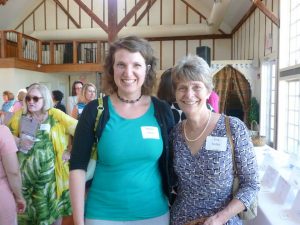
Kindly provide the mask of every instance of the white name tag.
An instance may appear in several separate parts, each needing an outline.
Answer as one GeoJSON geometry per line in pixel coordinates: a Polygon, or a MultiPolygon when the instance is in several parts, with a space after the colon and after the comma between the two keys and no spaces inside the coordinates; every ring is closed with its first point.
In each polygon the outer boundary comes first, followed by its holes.
{"type": "Polygon", "coordinates": [[[159,132],[157,127],[148,126],[145,126],[141,127],[141,130],[143,139],[159,139],[159,132]]]}
{"type": "Polygon", "coordinates": [[[49,132],[50,130],[50,124],[46,123],[48,124],[41,124],[40,126],[40,130],[49,132]]]}
{"type": "Polygon", "coordinates": [[[227,137],[222,137],[208,136],[206,139],[206,148],[207,150],[216,151],[226,151],[227,145],[227,137]]]}

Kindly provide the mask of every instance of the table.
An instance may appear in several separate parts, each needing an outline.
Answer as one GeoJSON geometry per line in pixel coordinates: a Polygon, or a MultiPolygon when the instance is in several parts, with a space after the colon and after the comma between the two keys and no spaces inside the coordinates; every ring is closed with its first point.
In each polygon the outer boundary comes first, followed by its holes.
{"type": "Polygon", "coordinates": [[[296,157],[291,156],[288,154],[275,150],[268,146],[261,147],[255,147],[259,169],[260,180],[263,181],[264,176],[267,170],[271,167],[277,171],[279,175],[278,177],[282,177],[288,184],[291,188],[285,200],[279,199],[280,189],[277,185],[278,185],[279,181],[274,181],[273,187],[266,187],[267,185],[262,182],[261,187],[259,194],[259,199],[258,214],[256,218],[252,220],[248,221],[244,221],[244,225],[300,225],[300,211],[296,211],[292,208],[295,203],[295,198],[299,191],[300,187],[300,174],[296,174],[295,175],[295,170],[297,173],[299,167],[299,173],[300,173],[300,159],[296,157]]]}

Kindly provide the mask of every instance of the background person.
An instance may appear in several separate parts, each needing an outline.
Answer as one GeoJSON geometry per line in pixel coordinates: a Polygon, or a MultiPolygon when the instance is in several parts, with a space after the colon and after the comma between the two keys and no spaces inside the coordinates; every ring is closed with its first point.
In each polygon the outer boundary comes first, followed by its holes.
{"type": "MultiPolygon", "coordinates": [[[[34,84],[29,86],[27,95],[25,98],[26,103],[23,111],[16,112],[10,121],[9,125],[19,148],[18,156],[22,178],[23,188],[23,195],[28,205],[25,213],[19,216],[19,224],[26,225],[49,225],[53,224],[57,225],[61,224],[61,218],[66,215],[70,215],[72,210],[70,205],[69,186],[68,177],[69,179],[69,169],[68,164],[64,162],[64,157],[68,142],[68,135],[73,135],[77,124],[76,120],[59,110],[52,107],[51,93],[45,85],[39,84],[34,84]],[[34,121],[37,126],[37,130],[33,137],[29,138],[29,136],[22,133],[21,125],[23,120],[34,121]]],[[[31,131],[36,129],[32,128],[31,131]]]]}
{"type": "Polygon", "coordinates": [[[230,127],[233,137],[236,164],[239,183],[239,190],[233,197],[232,192],[234,176],[231,145],[226,135],[225,120],[225,115],[211,112],[206,106],[206,102],[212,89],[212,84],[209,67],[203,59],[197,56],[188,56],[182,58],[177,64],[172,71],[172,80],[177,103],[185,114],[187,119],[176,125],[173,130],[170,138],[174,152],[174,169],[178,179],[177,197],[171,209],[171,225],[183,225],[194,224],[196,219],[200,222],[196,224],[213,225],[241,225],[242,223],[237,214],[246,209],[254,199],[259,189],[258,182],[258,173],[256,160],[253,146],[244,123],[237,118],[230,117],[230,127]]]}
{"type": "Polygon", "coordinates": [[[25,89],[21,89],[18,91],[17,98],[17,102],[16,100],[13,106],[12,112],[15,112],[21,109],[22,109],[23,105],[23,102],[26,95],[27,94],[27,90],[25,89]]]}
{"type": "Polygon", "coordinates": [[[61,91],[57,90],[53,90],[52,93],[52,98],[54,105],[53,107],[58,109],[65,113],[66,113],[66,109],[65,105],[62,104],[62,100],[64,96],[64,95],[61,91]]]}
{"type": "Polygon", "coordinates": [[[72,96],[69,96],[67,99],[67,114],[70,115],[71,115],[73,108],[77,103],[78,101],[78,99],[81,93],[81,90],[83,86],[83,82],[77,80],[73,82],[72,87],[72,96]]]}
{"type": "Polygon", "coordinates": [[[22,195],[22,191],[21,190],[22,186],[18,160],[16,152],[18,150],[14,140],[13,136],[8,128],[4,125],[0,125],[0,188],[0,202],[1,206],[0,215],[0,225],[17,225],[17,213],[23,213],[26,207],[26,203],[22,195]]]}
{"type": "Polygon", "coordinates": [[[93,180],[86,199],[86,203],[84,208],[85,192],[85,183],[86,169],[90,158],[91,148],[95,138],[94,129],[97,111],[98,100],[91,101],[83,111],[76,129],[70,163],[70,187],[74,221],[76,225],[96,225],[111,224],[118,225],[122,224],[133,225],[169,225],[168,201],[167,197],[170,193],[170,178],[167,171],[172,167],[168,144],[168,134],[174,123],[173,116],[168,104],[150,96],[155,82],[155,71],[156,61],[150,44],[143,39],[135,37],[127,37],[118,40],[110,45],[104,68],[105,68],[104,79],[102,83],[104,92],[108,95],[103,99],[104,112],[102,112],[98,129],[96,135],[99,139],[97,152],[99,156],[93,180]]]}
{"type": "MultiPolygon", "coordinates": [[[[157,93],[157,96],[159,99],[167,101],[170,105],[174,116],[175,123],[176,125],[178,123],[187,118],[186,117],[185,115],[182,111],[176,102],[175,94],[172,85],[172,81],[171,76],[172,68],[168,68],[161,76],[161,77],[157,93]]],[[[214,111],[214,110],[211,105],[207,103],[207,107],[209,110],[214,111]]]]}
{"type": "Polygon", "coordinates": [[[74,106],[72,111],[71,116],[76,119],[80,119],[79,118],[84,108],[88,103],[96,98],[96,87],[95,85],[91,83],[86,83],[88,84],[84,84],[81,90],[80,96],[79,96],[77,104],[74,106]]]}

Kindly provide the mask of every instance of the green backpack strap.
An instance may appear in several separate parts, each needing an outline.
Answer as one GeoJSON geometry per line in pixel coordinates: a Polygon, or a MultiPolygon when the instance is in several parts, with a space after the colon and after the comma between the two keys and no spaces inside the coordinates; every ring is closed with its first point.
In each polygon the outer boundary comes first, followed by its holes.
{"type": "Polygon", "coordinates": [[[96,135],[96,131],[99,123],[100,117],[104,109],[103,104],[103,100],[101,97],[99,98],[98,99],[97,116],[96,117],[94,129],[95,141],[93,145],[92,153],[91,154],[91,158],[97,160],[97,153],[96,148],[97,150],[98,137],[96,135]]]}
{"type": "Polygon", "coordinates": [[[101,115],[104,108],[103,107],[103,99],[100,97],[99,99],[98,97],[98,101],[97,114],[95,122],[94,131],[96,133],[97,128],[99,121],[101,115]]]}

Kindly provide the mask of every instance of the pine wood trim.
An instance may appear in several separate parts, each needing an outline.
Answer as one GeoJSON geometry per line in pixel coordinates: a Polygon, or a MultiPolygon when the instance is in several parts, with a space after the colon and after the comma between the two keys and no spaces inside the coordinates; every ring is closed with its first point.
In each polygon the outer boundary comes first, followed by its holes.
{"type": "Polygon", "coordinates": [[[118,33],[126,24],[138,11],[147,1],[148,3],[148,7],[151,2],[151,0],[140,0],[126,15],[117,25],[116,33],[118,33]]]}
{"type": "Polygon", "coordinates": [[[16,30],[22,25],[23,25],[26,20],[40,7],[44,2],[45,4],[45,0],[43,0],[40,4],[35,7],[29,15],[22,20],[22,22],[14,29],[16,30]]]}
{"type": "Polygon", "coordinates": [[[204,15],[191,5],[185,0],[181,0],[181,2],[185,3],[184,4],[188,6],[188,8],[189,8],[197,14],[202,18],[206,20],[208,19],[204,16],[204,15]]]}
{"type": "Polygon", "coordinates": [[[250,17],[257,7],[255,4],[252,4],[252,5],[249,10],[248,10],[240,21],[234,28],[231,33],[232,34],[233,34],[243,25],[246,20],[250,17]]]}
{"type": "Polygon", "coordinates": [[[104,70],[102,65],[98,64],[56,64],[58,65],[52,64],[42,65],[35,62],[34,62],[27,60],[15,58],[1,58],[0,61],[0,68],[15,68],[28,70],[32,71],[36,71],[48,73],[59,72],[103,72],[104,70]]]}
{"type": "Polygon", "coordinates": [[[147,2],[149,3],[148,4],[147,6],[143,12],[141,14],[136,20],[133,24],[133,26],[137,26],[139,23],[144,17],[154,4],[157,0],[151,0],[147,2]]]}
{"type": "Polygon", "coordinates": [[[253,4],[257,6],[264,14],[267,17],[275,24],[276,24],[279,29],[280,26],[280,22],[278,18],[268,9],[267,8],[261,1],[262,0],[253,0],[253,4]]]}
{"type": "Polygon", "coordinates": [[[53,0],[62,10],[67,16],[69,20],[70,19],[77,28],[81,28],[81,27],[76,21],[70,14],[66,8],[61,4],[59,0],[53,0]]]}
{"type": "MultiPolygon", "coordinates": [[[[86,12],[92,19],[94,21],[107,33],[108,33],[108,26],[94,13],[81,1],[79,0],[74,0],[74,2],[78,4],[80,8],[86,12]]],[[[108,1],[110,2],[112,0],[108,1]]]]}
{"type": "Polygon", "coordinates": [[[186,36],[181,36],[163,37],[149,37],[144,39],[147,39],[149,41],[162,41],[179,40],[197,40],[214,39],[228,39],[232,38],[232,35],[230,34],[212,34],[210,35],[204,35],[186,36]]]}

